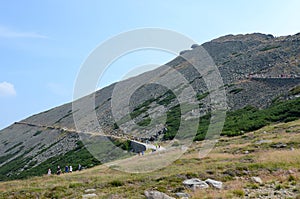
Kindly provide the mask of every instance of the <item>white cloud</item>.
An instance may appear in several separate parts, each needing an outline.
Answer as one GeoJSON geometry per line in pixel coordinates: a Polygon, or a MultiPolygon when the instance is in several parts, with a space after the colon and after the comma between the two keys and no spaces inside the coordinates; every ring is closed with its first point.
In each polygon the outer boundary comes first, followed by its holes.
{"type": "Polygon", "coordinates": [[[1,82],[0,85],[0,97],[13,96],[17,95],[16,94],[16,91],[13,84],[6,82],[1,82]]]}
{"type": "Polygon", "coordinates": [[[0,26],[0,37],[9,38],[40,38],[45,39],[43,38],[48,38],[47,36],[39,34],[35,32],[27,32],[15,31],[3,26],[0,26]]]}

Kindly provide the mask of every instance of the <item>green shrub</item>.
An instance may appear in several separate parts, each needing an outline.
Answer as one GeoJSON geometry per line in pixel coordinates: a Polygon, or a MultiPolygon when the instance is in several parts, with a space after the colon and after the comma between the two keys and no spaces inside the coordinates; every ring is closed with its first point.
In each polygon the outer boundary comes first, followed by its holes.
{"type": "Polygon", "coordinates": [[[167,113],[167,117],[166,121],[167,131],[164,135],[163,138],[165,140],[169,140],[173,139],[176,135],[178,131],[180,124],[181,119],[181,115],[180,104],[169,109],[169,111],[167,113]]]}
{"type": "Polygon", "coordinates": [[[206,93],[199,94],[198,93],[197,98],[199,101],[205,98],[209,95],[209,92],[204,92],[206,93]]]}
{"type": "Polygon", "coordinates": [[[118,180],[114,180],[109,183],[111,186],[116,187],[123,186],[124,184],[125,183],[118,180]]]}
{"type": "Polygon", "coordinates": [[[42,133],[42,131],[35,131],[37,132],[32,135],[35,136],[36,136],[42,133]]]}
{"type": "Polygon", "coordinates": [[[147,117],[141,121],[137,123],[137,125],[142,126],[147,126],[151,123],[151,119],[149,116],[147,117]]]}
{"type": "Polygon", "coordinates": [[[296,179],[293,175],[289,175],[288,180],[289,182],[294,181],[296,181],[296,179]]]}
{"type": "Polygon", "coordinates": [[[81,183],[70,183],[69,186],[69,188],[75,188],[82,187],[85,185],[81,183]]]}
{"type": "Polygon", "coordinates": [[[248,188],[253,189],[258,189],[259,187],[259,185],[255,183],[251,183],[247,185],[248,188]]]}
{"type": "Polygon", "coordinates": [[[244,197],[245,196],[245,192],[242,190],[233,190],[233,194],[239,197],[244,197]]]}
{"type": "Polygon", "coordinates": [[[229,92],[229,93],[236,94],[242,91],[243,90],[245,89],[242,88],[236,88],[230,91],[229,92]]]}
{"type": "Polygon", "coordinates": [[[275,190],[280,190],[284,187],[280,184],[277,184],[275,187],[275,190]]]}

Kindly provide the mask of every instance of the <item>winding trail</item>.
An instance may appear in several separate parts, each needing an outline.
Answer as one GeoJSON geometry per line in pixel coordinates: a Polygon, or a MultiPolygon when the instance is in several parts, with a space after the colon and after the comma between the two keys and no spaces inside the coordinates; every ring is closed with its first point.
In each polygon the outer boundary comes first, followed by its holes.
{"type": "Polygon", "coordinates": [[[16,122],[13,124],[21,125],[25,125],[33,127],[43,128],[59,130],[68,132],[72,133],[76,133],[80,134],[80,133],[84,134],[88,134],[92,136],[103,136],[108,138],[121,139],[125,139],[130,141],[138,145],[140,145],[144,146],[146,150],[151,149],[149,150],[162,151],[166,149],[163,147],[159,147],[158,149],[155,145],[141,142],[129,137],[130,136],[123,136],[109,135],[99,132],[79,132],[74,129],[65,128],[65,127],[52,126],[39,124],[35,124],[24,122],[16,122]]]}

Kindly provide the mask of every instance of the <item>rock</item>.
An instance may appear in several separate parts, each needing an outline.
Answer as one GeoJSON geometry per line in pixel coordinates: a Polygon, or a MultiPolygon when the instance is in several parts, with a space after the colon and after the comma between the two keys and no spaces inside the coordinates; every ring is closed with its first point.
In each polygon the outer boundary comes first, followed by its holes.
{"type": "Polygon", "coordinates": [[[174,198],[169,196],[164,193],[157,191],[145,191],[144,193],[147,199],[176,199],[174,198]]]}
{"type": "Polygon", "coordinates": [[[273,145],[272,144],[272,148],[283,148],[287,147],[287,145],[283,143],[278,143],[273,145]]]}
{"type": "Polygon", "coordinates": [[[295,172],[292,170],[288,170],[289,175],[290,174],[294,174],[295,172]]]}
{"type": "Polygon", "coordinates": [[[273,141],[271,140],[260,140],[256,142],[255,143],[255,144],[259,144],[258,145],[266,143],[271,143],[273,141]]]}
{"type": "Polygon", "coordinates": [[[228,175],[232,177],[234,177],[238,174],[233,170],[227,170],[223,172],[223,174],[228,175]]]}
{"type": "Polygon", "coordinates": [[[185,186],[194,190],[199,188],[200,189],[210,188],[209,187],[209,185],[205,182],[201,180],[196,178],[191,178],[193,179],[188,179],[183,181],[184,186],[185,186]]]}
{"type": "Polygon", "coordinates": [[[223,182],[222,184],[222,182],[210,179],[208,179],[204,181],[206,182],[206,183],[214,187],[214,188],[221,189],[222,189],[223,182]]]}
{"type": "Polygon", "coordinates": [[[89,198],[93,198],[98,196],[94,193],[90,193],[92,194],[86,194],[82,195],[82,198],[84,199],[89,198]]]}
{"type": "Polygon", "coordinates": [[[94,192],[97,190],[95,189],[87,189],[86,188],[85,193],[89,193],[94,192]]]}
{"type": "Polygon", "coordinates": [[[254,182],[261,184],[263,184],[263,182],[261,178],[259,177],[253,177],[250,179],[254,182]]]}
{"type": "Polygon", "coordinates": [[[184,198],[188,198],[191,196],[189,194],[181,192],[179,192],[175,194],[176,196],[182,199],[184,198]]]}
{"type": "Polygon", "coordinates": [[[199,44],[194,44],[190,47],[193,49],[200,46],[199,44]]]}
{"type": "Polygon", "coordinates": [[[214,174],[214,171],[212,170],[206,170],[206,174],[207,173],[211,175],[214,174]]]}
{"type": "Polygon", "coordinates": [[[184,50],[179,53],[181,55],[186,54],[184,53],[191,51],[189,50],[184,50]]]}

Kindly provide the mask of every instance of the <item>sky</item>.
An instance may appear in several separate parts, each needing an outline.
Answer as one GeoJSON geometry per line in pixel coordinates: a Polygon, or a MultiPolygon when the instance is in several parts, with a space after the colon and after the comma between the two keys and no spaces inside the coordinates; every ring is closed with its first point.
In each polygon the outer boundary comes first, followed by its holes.
{"type": "MultiPolygon", "coordinates": [[[[121,33],[139,28],[152,27],[172,30],[185,35],[191,38],[200,44],[218,37],[228,34],[241,34],[259,32],[276,36],[291,35],[300,32],[300,0],[253,0],[249,1],[243,0],[230,0],[226,1],[212,0],[207,1],[197,0],[188,0],[184,1],[176,0],[129,0],[119,1],[89,0],[85,1],[69,0],[60,1],[56,0],[30,0],[22,1],[12,0],[8,1],[0,0],[0,129],[4,128],[15,122],[37,113],[72,101],[74,86],[79,69],[89,55],[96,47],[110,38],[121,33]]],[[[141,52],[136,52],[116,61],[99,82],[99,88],[103,87],[119,80],[136,66],[150,63],[161,65],[174,58],[175,54],[152,50],[141,52]]]]}

